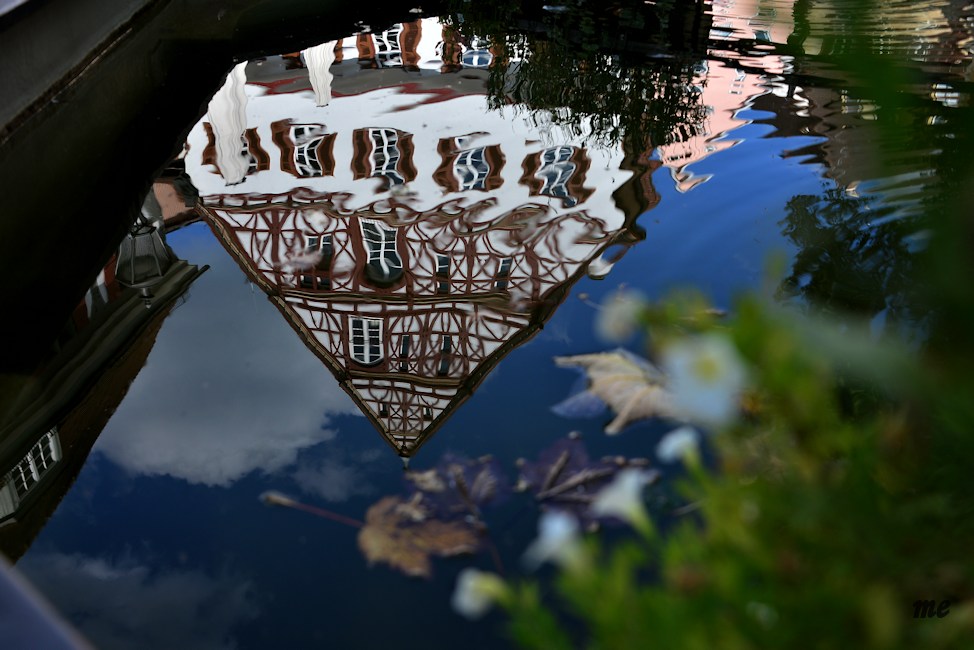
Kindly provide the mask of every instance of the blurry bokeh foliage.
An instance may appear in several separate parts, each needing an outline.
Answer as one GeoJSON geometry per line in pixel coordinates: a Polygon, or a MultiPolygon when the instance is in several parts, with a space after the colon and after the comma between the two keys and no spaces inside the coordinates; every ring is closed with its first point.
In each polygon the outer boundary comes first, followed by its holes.
{"type": "MultiPolygon", "coordinates": [[[[686,292],[646,305],[638,317],[646,332],[644,353],[655,359],[670,341],[714,331],[732,342],[751,373],[738,420],[708,434],[713,465],[690,456],[678,488],[686,505],[662,534],[634,534],[618,544],[586,536],[587,569],[562,569],[510,582],[502,599],[513,638],[528,648],[974,648],[974,494],[970,477],[974,451],[974,181],[969,151],[974,124],[969,106],[954,106],[944,127],[925,123],[931,106],[916,59],[886,48],[879,25],[887,7],[870,1],[848,1],[819,6],[841,16],[814,55],[804,52],[817,27],[807,19],[818,3],[801,0],[794,5],[794,34],[778,49],[792,57],[796,75],[811,61],[826,62],[838,80],[829,82],[878,105],[879,130],[872,153],[879,162],[903,160],[904,148],[915,153],[917,167],[934,171],[921,197],[902,213],[875,211],[868,201],[834,187],[790,199],[780,224],[797,249],[792,268],[769,290],[740,297],[725,319],[715,315],[703,298],[686,292]],[[916,601],[951,602],[947,617],[914,618],[916,601]]],[[[493,41],[504,62],[490,73],[495,102],[517,102],[566,122],[589,122],[605,141],[663,144],[677,125],[699,119],[692,81],[694,51],[628,66],[627,55],[606,54],[605,30],[596,3],[572,2],[564,6],[569,16],[551,15],[543,34],[511,29],[502,3],[493,3],[497,16],[468,14],[466,27],[493,41]]],[[[666,46],[675,4],[657,3],[651,16],[615,2],[618,11],[666,46]]]]}

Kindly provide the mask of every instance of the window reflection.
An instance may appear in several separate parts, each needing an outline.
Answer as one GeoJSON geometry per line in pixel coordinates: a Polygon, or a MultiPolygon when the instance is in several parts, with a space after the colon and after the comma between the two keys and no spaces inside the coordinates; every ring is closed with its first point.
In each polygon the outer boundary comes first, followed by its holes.
{"type": "Polygon", "coordinates": [[[307,70],[267,61],[246,70],[247,82],[267,87],[273,74],[275,92],[249,92],[248,123],[239,128],[273,135],[267,148],[279,167],[253,172],[242,185],[226,185],[212,161],[194,143],[207,136],[206,119],[191,133],[186,164],[201,197],[201,210],[219,238],[253,281],[260,286],[399,455],[410,457],[435,433],[503,357],[538,331],[594,260],[601,260],[600,278],[610,268],[601,257],[611,246],[620,255],[643,235],[634,220],[658,201],[649,175],[659,166],[646,151],[615,150],[598,154],[607,162],[594,170],[584,137],[513,119],[515,109],[486,112],[486,70],[494,55],[473,43],[463,44],[452,29],[426,20],[373,35],[362,34],[335,42],[330,70],[316,70],[318,79],[330,79],[328,106],[318,106],[315,99],[324,89],[285,91],[277,88],[307,88],[307,70]],[[403,85],[381,68],[414,65],[431,72],[421,83],[403,85]],[[450,75],[459,65],[473,75],[459,87],[450,75]]]}

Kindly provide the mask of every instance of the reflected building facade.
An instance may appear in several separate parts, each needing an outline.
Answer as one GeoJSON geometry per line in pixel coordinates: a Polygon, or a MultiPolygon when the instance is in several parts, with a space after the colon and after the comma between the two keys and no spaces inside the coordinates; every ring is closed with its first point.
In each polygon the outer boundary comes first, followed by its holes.
{"type": "Polygon", "coordinates": [[[870,124],[880,118],[878,99],[856,95],[864,88],[842,88],[842,66],[836,67],[836,57],[847,56],[862,48],[879,56],[899,56],[927,74],[946,76],[926,89],[934,103],[925,124],[936,127],[950,121],[950,111],[963,97],[948,78],[957,73],[968,79],[974,76],[971,55],[971,22],[957,6],[927,1],[905,5],[879,1],[873,11],[863,12],[856,5],[826,2],[797,7],[793,1],[767,3],[759,0],[712,0],[712,17],[707,58],[698,64],[696,83],[707,117],[700,124],[679,126],[670,142],[657,148],[658,159],[669,169],[679,191],[686,192],[711,178],[692,166],[742,141],[733,133],[752,122],[743,112],[752,108],[766,113],[778,136],[812,136],[821,140],[787,155],[824,166],[826,175],[855,198],[860,182],[895,174],[910,175],[916,171],[916,158],[904,155],[901,160],[879,159],[875,142],[884,135],[870,124]],[[864,32],[854,36],[856,21],[864,32]]]}
{"type": "Polygon", "coordinates": [[[135,226],[117,253],[109,260],[64,327],[44,365],[6,396],[0,421],[0,551],[14,561],[24,553],[71,486],[94,443],[144,364],[163,322],[196,278],[205,270],[174,257],[165,242],[163,232],[193,220],[196,211],[187,209],[177,183],[166,180],[157,183],[143,207],[141,236],[135,226]],[[151,237],[163,247],[145,247],[139,237],[151,237]],[[147,254],[157,258],[147,265],[147,254]]]}
{"type": "MultiPolygon", "coordinates": [[[[781,75],[791,70],[790,57],[765,52],[742,55],[732,47],[738,43],[752,41],[761,47],[769,47],[773,43],[785,43],[794,26],[790,5],[770,5],[754,0],[714,0],[712,4],[713,22],[709,35],[710,47],[707,59],[697,64],[695,81],[706,116],[699,124],[683,124],[671,136],[673,141],[657,148],[657,156],[669,170],[679,192],[688,191],[709,179],[709,175],[695,173],[691,166],[715,154],[737,145],[741,140],[732,133],[752,121],[740,113],[751,107],[757,98],[770,93],[781,93],[787,87],[780,83],[781,75]]],[[[803,88],[787,88],[790,99],[799,110],[808,106],[803,88]]]]}
{"type": "Polygon", "coordinates": [[[186,168],[200,193],[200,208],[227,249],[332,373],[397,454],[409,458],[428,440],[506,354],[538,331],[582,275],[604,276],[625,250],[643,236],[635,218],[659,202],[650,177],[659,164],[643,152],[587,148],[584,135],[573,135],[513,110],[486,110],[486,69],[493,56],[489,50],[461,42],[455,30],[426,19],[376,35],[365,34],[305,50],[301,68],[284,59],[239,66],[187,141],[186,168]],[[222,149],[237,159],[224,165],[216,137],[232,126],[238,146],[222,149]],[[271,166],[261,168],[254,150],[266,151],[271,166]]]}

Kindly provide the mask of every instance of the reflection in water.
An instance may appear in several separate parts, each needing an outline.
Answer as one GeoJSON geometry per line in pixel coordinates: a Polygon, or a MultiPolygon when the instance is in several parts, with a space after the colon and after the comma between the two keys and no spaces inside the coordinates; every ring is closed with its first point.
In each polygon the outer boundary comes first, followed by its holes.
{"type": "Polygon", "coordinates": [[[53,348],[50,357],[7,406],[0,435],[0,550],[11,559],[20,558],[72,483],[94,443],[144,364],[163,322],[192,283],[204,270],[175,257],[164,241],[164,229],[182,224],[185,210],[171,209],[173,187],[161,181],[157,189],[167,207],[168,220],[154,192],[149,195],[137,222],[76,309],[53,348]]]}
{"type": "MultiPolygon", "coordinates": [[[[266,488],[292,489],[361,517],[367,496],[393,492],[402,478],[348,413],[360,409],[399,455],[413,455],[450,416],[471,435],[431,443],[510,462],[546,446],[545,435],[566,428],[547,408],[567,391],[549,358],[596,348],[585,304],[565,304],[551,322],[565,338],[537,336],[531,349],[506,359],[504,380],[482,387],[469,412],[456,410],[507,352],[536,333],[585,271],[655,296],[678,284],[695,284],[725,306],[735,290],[759,285],[761,260],[777,247],[794,254],[778,297],[893,320],[911,320],[903,279],[912,273],[918,201],[951,177],[950,159],[936,152],[970,147],[962,120],[968,103],[970,10],[945,3],[889,3],[883,16],[856,16],[849,1],[704,2],[692,51],[625,49],[604,29],[592,51],[572,33],[531,25],[523,41],[494,38],[471,25],[419,21],[237,66],[192,132],[182,161],[193,180],[154,188],[165,216],[199,189],[199,210],[220,241],[278,310],[258,301],[208,232],[183,230],[178,241],[186,259],[212,261],[214,268],[195,287],[197,298],[166,323],[152,357],[99,439],[88,470],[21,565],[102,646],[152,647],[144,629],[169,646],[225,640],[247,647],[373,647],[388,643],[428,645],[430,628],[443,645],[503,646],[504,641],[457,627],[439,583],[416,587],[365,565],[340,537],[261,509],[254,496],[266,488]],[[909,94],[847,79],[838,57],[885,49],[909,55],[903,69],[918,73],[909,94]],[[671,170],[664,207],[640,222],[653,234],[613,270],[613,262],[642,235],[636,217],[657,205],[661,165],[671,170]],[[386,611],[387,627],[370,624],[376,592],[421,606],[386,611]],[[856,37],[835,16],[878,23],[856,37]],[[247,583],[265,599],[254,625],[247,583]],[[203,629],[194,613],[212,610],[213,624],[203,629]],[[278,311],[315,354],[309,354],[278,317],[278,311]],[[907,108],[887,101],[895,94],[911,97],[907,108]],[[125,606],[115,608],[108,592],[124,594],[125,606]]],[[[54,473],[85,451],[148,354],[159,321],[150,321],[137,345],[101,378],[116,392],[94,389],[69,416],[35,417],[0,470],[40,467],[54,456],[47,434],[56,424],[61,455],[0,529],[4,549],[16,555],[39,528],[59,498],[54,473]]],[[[497,543],[504,560],[516,561],[528,538],[516,529],[497,543]]],[[[597,453],[640,453],[646,437],[621,435],[597,453]]],[[[123,288],[135,306],[113,314],[149,318],[138,291],[123,288]]],[[[575,421],[602,445],[601,422],[575,421]]],[[[85,304],[97,305],[114,285],[104,281],[85,304]]],[[[154,288],[151,309],[162,321],[163,295],[154,288]]],[[[616,287],[585,286],[596,302],[616,287]]],[[[45,380],[55,396],[69,383],[45,380]]]]}
{"type": "MultiPolygon", "coordinates": [[[[453,25],[429,19],[395,26],[386,32],[333,41],[293,54],[236,66],[190,137],[186,160],[208,221],[247,273],[267,294],[401,456],[412,455],[505,354],[540,328],[586,268],[602,276],[612,267],[601,255],[613,244],[631,244],[641,237],[634,218],[658,201],[649,176],[659,165],[670,168],[677,191],[688,192],[714,175],[694,172],[707,158],[743,142],[731,135],[754,120],[745,112],[762,104],[787,107],[779,131],[827,135],[799,154],[823,163],[850,194],[872,170],[850,141],[872,137],[862,125],[847,130],[849,118],[863,123],[869,101],[852,101],[846,92],[783,81],[794,73],[796,19],[789,6],[719,0],[710,7],[710,57],[692,64],[678,58],[655,66],[630,66],[590,50],[524,36],[487,39],[462,35],[453,25]],[[555,87],[570,71],[576,88],[555,87]]],[[[827,68],[804,62],[810,73],[827,74],[827,68]]],[[[898,192],[894,199],[909,207],[910,197],[898,192]]]]}
{"type": "Polygon", "coordinates": [[[589,149],[581,136],[514,117],[515,109],[486,111],[484,72],[471,67],[461,76],[435,74],[457,66],[455,49],[440,40],[452,31],[429,19],[355,39],[356,58],[338,41],[334,57],[319,56],[322,45],[305,52],[307,71],[274,59],[236,67],[211,104],[207,118],[191,132],[186,166],[198,190],[206,219],[252,280],[260,286],[399,455],[409,458],[471,393],[503,356],[535,334],[590,265],[602,277],[626,248],[642,237],[635,218],[658,201],[648,176],[658,164],[634,165],[620,148],[589,149]],[[410,69],[430,70],[432,74],[404,76],[410,69]],[[333,97],[326,108],[317,104],[327,96],[333,97]],[[220,146],[221,137],[238,146],[220,146]]]}
{"type": "MultiPolygon", "coordinates": [[[[241,281],[239,268],[214,239],[208,227],[202,223],[179,233],[178,241],[184,257],[207,262],[211,267],[194,287],[193,296],[167,323],[156,343],[146,372],[142,372],[99,439],[94,450],[133,477],[148,477],[165,482],[169,477],[184,485],[233,487],[247,477],[278,473],[298,461],[300,465],[295,474],[305,476],[309,449],[340,447],[341,430],[356,423],[342,424],[343,417],[359,412],[318,360],[304,347],[270,304],[258,299],[259,290],[241,281]]],[[[359,473],[360,480],[368,459],[333,448],[327,458],[359,473]]],[[[334,480],[333,491],[318,483],[316,491],[334,496],[348,491],[347,472],[332,471],[321,480],[334,480]]]]}
{"type": "Polygon", "coordinates": [[[37,588],[58,593],[58,607],[63,616],[75,621],[83,621],[86,635],[96,640],[101,650],[123,650],[132,648],[166,650],[177,648],[188,650],[208,650],[231,647],[227,642],[235,627],[258,614],[252,585],[244,578],[227,572],[214,576],[195,569],[167,568],[161,571],[147,559],[127,555],[118,559],[56,552],[44,552],[30,555],[18,567],[29,574],[37,588]],[[114,614],[121,609],[126,610],[129,616],[119,617],[114,614]],[[134,602],[143,604],[136,612],[130,608],[134,602]]]}
{"type": "Polygon", "coordinates": [[[859,3],[846,0],[821,3],[779,1],[746,10],[742,3],[714,3],[715,12],[727,11],[731,15],[713,23],[727,49],[714,49],[712,55],[735,67],[745,83],[756,69],[763,71],[758,83],[771,91],[753,94],[751,106],[774,113],[773,123],[780,135],[811,134],[822,137],[816,144],[787,153],[805,163],[819,163],[836,186],[816,195],[802,194],[791,197],[781,224],[784,233],[798,249],[792,272],[780,285],[778,299],[799,297],[808,308],[823,311],[834,317],[847,313],[872,319],[874,330],[902,331],[902,324],[920,332],[925,316],[908,290],[914,278],[915,254],[925,241],[925,202],[942,192],[943,185],[956,182],[950,150],[960,135],[958,127],[966,122],[969,93],[956,91],[971,75],[972,7],[936,1],[913,3],[878,2],[872,11],[863,11],[859,3]],[[878,57],[897,56],[900,64],[895,74],[878,57]],[[884,76],[875,78],[876,70],[885,70],[884,76]]]}

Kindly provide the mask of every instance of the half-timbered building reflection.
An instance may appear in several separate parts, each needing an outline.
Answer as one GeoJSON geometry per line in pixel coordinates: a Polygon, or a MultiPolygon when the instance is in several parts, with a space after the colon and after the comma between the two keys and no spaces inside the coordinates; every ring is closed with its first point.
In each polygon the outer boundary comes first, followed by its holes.
{"type": "MultiPolygon", "coordinates": [[[[201,209],[223,243],[252,280],[260,286],[400,456],[410,457],[446,420],[505,354],[536,333],[574,284],[591,267],[601,277],[619,255],[642,235],[634,219],[658,201],[649,176],[659,164],[640,152],[588,149],[584,139],[518,116],[516,107],[487,112],[485,97],[487,51],[480,52],[466,69],[464,53],[480,46],[462,44],[454,31],[431,20],[378,35],[362,35],[334,43],[329,72],[329,106],[315,105],[323,90],[310,84],[313,74],[270,59],[234,72],[245,86],[222,91],[246,97],[247,123],[236,126],[242,135],[254,129],[278,167],[250,171],[240,183],[223,175],[220,163],[211,159],[215,129],[204,120],[191,132],[185,165],[201,195],[201,209]],[[403,65],[393,68],[378,52],[397,43],[403,65]]],[[[207,119],[221,119],[212,106],[207,119]]]]}

